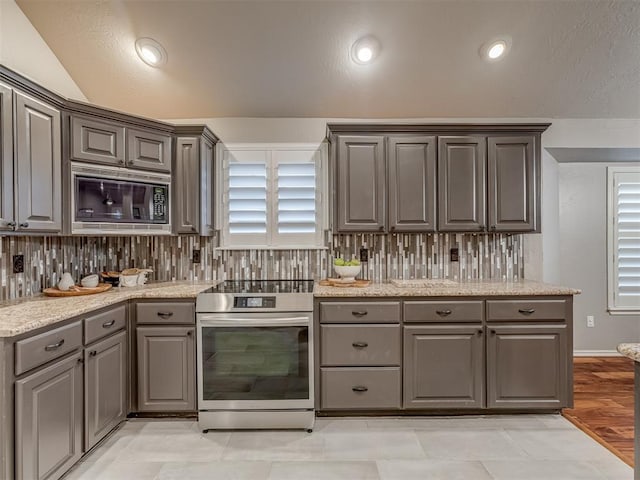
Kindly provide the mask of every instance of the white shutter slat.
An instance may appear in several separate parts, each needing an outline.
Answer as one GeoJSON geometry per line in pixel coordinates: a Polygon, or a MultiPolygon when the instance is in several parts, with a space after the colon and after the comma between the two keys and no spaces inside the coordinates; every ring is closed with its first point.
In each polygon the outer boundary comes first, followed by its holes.
{"type": "Polygon", "coordinates": [[[267,230],[267,170],[266,163],[259,163],[229,162],[227,170],[227,214],[229,235],[266,234],[267,230]]]}
{"type": "Polygon", "coordinates": [[[277,233],[292,236],[296,238],[314,237],[317,232],[317,194],[316,187],[317,183],[315,162],[286,162],[278,163],[277,168],[277,233]]]}

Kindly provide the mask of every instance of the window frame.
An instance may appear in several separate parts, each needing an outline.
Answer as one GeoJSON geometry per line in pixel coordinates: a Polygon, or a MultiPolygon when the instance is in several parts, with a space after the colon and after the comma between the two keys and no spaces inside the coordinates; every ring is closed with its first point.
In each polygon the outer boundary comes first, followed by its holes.
{"type": "MultiPolygon", "coordinates": [[[[617,255],[619,238],[617,212],[617,186],[620,176],[637,176],[640,181],[640,163],[630,163],[623,166],[607,166],[607,173],[607,262],[607,309],[610,314],[615,315],[637,315],[640,311],[640,294],[635,305],[627,305],[621,304],[619,300],[618,271],[618,259],[617,255]]],[[[637,238],[640,240],[640,233],[637,238]]]]}
{"type": "Polygon", "coordinates": [[[218,143],[216,159],[216,191],[216,228],[219,232],[219,250],[266,250],[327,249],[323,241],[324,233],[327,228],[328,214],[327,196],[328,188],[328,176],[327,172],[328,156],[327,141],[319,143],[218,143]],[[248,241],[254,235],[230,234],[229,229],[228,217],[227,182],[225,167],[225,151],[247,151],[264,152],[267,172],[267,233],[254,242],[248,241]],[[316,222],[318,226],[314,234],[290,234],[278,233],[277,167],[279,163],[295,163],[278,157],[278,152],[293,151],[310,152],[316,167],[316,222]]]}

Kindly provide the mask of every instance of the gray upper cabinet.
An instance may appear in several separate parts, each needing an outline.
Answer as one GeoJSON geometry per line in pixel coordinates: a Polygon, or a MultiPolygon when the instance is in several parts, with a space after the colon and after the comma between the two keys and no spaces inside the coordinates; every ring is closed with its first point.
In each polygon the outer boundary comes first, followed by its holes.
{"type": "Polygon", "coordinates": [[[487,350],[487,408],[546,408],[559,409],[570,405],[568,388],[572,387],[569,381],[568,349],[570,344],[567,340],[567,325],[520,324],[516,325],[488,325],[487,350]]]}
{"type": "Polygon", "coordinates": [[[386,229],[386,175],[384,145],[385,141],[383,136],[338,136],[336,171],[337,193],[336,209],[337,227],[337,232],[351,232],[356,231],[381,232],[386,229]]]}
{"type": "Polygon", "coordinates": [[[174,204],[173,212],[175,229],[175,233],[198,233],[200,224],[200,151],[199,138],[178,138],[176,142],[176,158],[173,178],[174,186],[173,192],[174,204]]]}
{"type": "Polygon", "coordinates": [[[536,175],[539,170],[536,166],[536,160],[534,152],[535,136],[488,137],[488,202],[489,230],[494,231],[502,231],[517,232],[536,231],[538,223],[537,218],[539,211],[539,193],[537,187],[539,180],[536,175]]]}
{"type": "Polygon", "coordinates": [[[59,111],[35,99],[16,91],[14,95],[15,107],[15,155],[17,195],[16,221],[18,231],[59,232],[62,226],[61,209],[61,123],[59,111]]]}
{"type": "Polygon", "coordinates": [[[13,188],[13,163],[14,159],[13,146],[13,129],[12,100],[13,91],[10,87],[0,84],[0,231],[4,230],[8,230],[12,231],[15,225],[14,218],[13,197],[14,193],[13,188]]]}
{"type": "Polygon", "coordinates": [[[96,163],[101,163],[109,165],[124,165],[125,161],[125,128],[121,125],[79,116],[71,116],[71,159],[96,163]]]}
{"type": "Polygon", "coordinates": [[[404,408],[411,409],[450,408],[482,408],[484,404],[484,357],[482,324],[474,325],[418,326],[404,327],[404,378],[403,400],[404,408]]]}
{"type": "Polygon", "coordinates": [[[214,163],[215,148],[213,142],[203,139],[201,143],[200,189],[200,196],[201,200],[200,207],[201,221],[200,236],[212,236],[215,231],[215,207],[214,184],[215,186],[214,163]]]}
{"type": "Polygon", "coordinates": [[[126,417],[127,399],[127,337],[126,331],[122,331],[85,349],[85,450],[90,449],[126,417]]]}
{"type": "Polygon", "coordinates": [[[171,173],[171,136],[153,132],[151,131],[129,128],[126,130],[127,146],[127,166],[134,168],[171,173]]]}
{"type": "Polygon", "coordinates": [[[486,206],[485,202],[486,194],[485,186],[486,182],[486,141],[485,137],[465,136],[458,137],[439,137],[438,168],[438,186],[439,190],[438,205],[438,231],[484,231],[486,224],[486,206]]]}
{"type": "Polygon", "coordinates": [[[56,479],[62,476],[82,455],[82,358],[79,352],[15,383],[15,460],[15,475],[18,480],[56,479]]]}
{"type": "Polygon", "coordinates": [[[396,231],[409,232],[415,231],[424,232],[434,232],[436,228],[436,138],[432,136],[418,136],[414,137],[388,137],[388,173],[389,193],[388,197],[389,211],[389,231],[396,231]]]}
{"type": "Polygon", "coordinates": [[[178,411],[192,411],[196,410],[195,393],[195,327],[179,327],[159,326],[157,327],[138,327],[136,331],[137,339],[138,383],[138,410],[142,412],[161,411],[165,412],[178,411]]]}

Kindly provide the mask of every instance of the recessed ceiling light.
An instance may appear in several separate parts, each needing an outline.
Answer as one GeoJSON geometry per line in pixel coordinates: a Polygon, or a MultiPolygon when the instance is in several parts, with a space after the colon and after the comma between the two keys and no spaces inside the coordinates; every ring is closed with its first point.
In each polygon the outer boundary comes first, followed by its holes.
{"type": "Polygon", "coordinates": [[[380,43],[375,37],[369,36],[361,38],[354,43],[351,49],[351,57],[354,62],[363,65],[371,63],[377,56],[380,50],[380,43]]]}
{"type": "Polygon", "coordinates": [[[492,40],[486,43],[481,47],[480,52],[481,57],[488,61],[492,62],[504,58],[510,49],[511,41],[510,37],[505,36],[492,40]]]}
{"type": "Polygon", "coordinates": [[[136,51],[141,60],[152,67],[158,67],[166,63],[167,59],[167,54],[164,48],[155,40],[151,38],[140,38],[136,40],[135,45],[136,51]]]}

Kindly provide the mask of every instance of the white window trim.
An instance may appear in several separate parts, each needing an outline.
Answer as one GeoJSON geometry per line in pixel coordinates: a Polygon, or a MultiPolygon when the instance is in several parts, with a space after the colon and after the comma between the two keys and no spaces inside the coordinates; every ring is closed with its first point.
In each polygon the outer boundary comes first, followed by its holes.
{"type": "Polygon", "coordinates": [[[216,250],[272,250],[323,249],[328,248],[324,244],[324,233],[328,228],[328,143],[324,141],[318,144],[314,143],[235,143],[225,144],[221,142],[217,145],[216,164],[216,222],[216,228],[220,233],[220,245],[216,250]],[[266,151],[268,176],[267,189],[267,243],[239,243],[235,241],[231,244],[228,225],[226,221],[224,164],[224,152],[229,150],[260,151],[266,151]],[[274,198],[272,194],[276,187],[275,163],[278,151],[305,151],[312,152],[317,156],[316,195],[318,228],[312,245],[299,237],[291,236],[286,243],[273,243],[287,237],[283,234],[273,235],[272,226],[276,224],[277,209],[274,205],[274,198]]]}
{"type": "Polygon", "coordinates": [[[630,163],[623,166],[607,167],[607,308],[609,313],[613,315],[637,315],[640,311],[640,304],[634,307],[617,305],[616,300],[618,296],[617,287],[617,259],[616,255],[618,242],[616,213],[617,211],[616,188],[616,179],[621,174],[640,174],[640,163],[630,163]]]}

